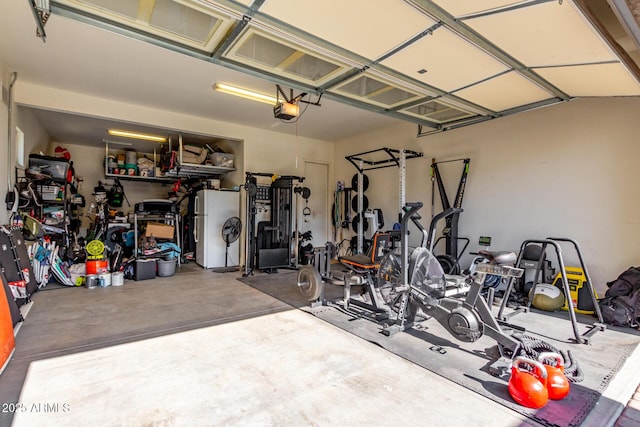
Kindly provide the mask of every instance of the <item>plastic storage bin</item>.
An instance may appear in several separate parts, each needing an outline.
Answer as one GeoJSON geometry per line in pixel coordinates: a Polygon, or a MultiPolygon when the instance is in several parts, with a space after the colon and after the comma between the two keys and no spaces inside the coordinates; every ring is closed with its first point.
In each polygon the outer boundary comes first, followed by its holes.
{"type": "Polygon", "coordinates": [[[235,167],[234,166],[234,154],[215,152],[217,153],[211,153],[209,157],[215,166],[231,168],[235,167]]]}
{"type": "Polygon", "coordinates": [[[29,167],[39,167],[43,173],[51,177],[51,179],[57,182],[65,182],[69,180],[69,161],[65,159],[34,154],[29,154],[29,167]]]}
{"type": "Polygon", "coordinates": [[[135,265],[134,269],[135,271],[134,278],[136,281],[152,279],[156,277],[156,259],[150,259],[146,260],[140,259],[135,261],[135,265]]]}

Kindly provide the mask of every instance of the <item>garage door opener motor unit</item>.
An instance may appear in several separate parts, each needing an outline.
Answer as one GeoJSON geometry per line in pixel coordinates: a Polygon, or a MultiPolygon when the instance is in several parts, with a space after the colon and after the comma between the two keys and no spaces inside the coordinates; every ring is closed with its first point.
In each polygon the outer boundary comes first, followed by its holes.
{"type": "Polygon", "coordinates": [[[303,92],[296,96],[294,96],[293,89],[289,89],[289,95],[287,96],[280,85],[276,85],[276,96],[277,94],[276,103],[274,106],[274,117],[281,120],[292,120],[300,115],[300,111],[299,107],[301,102],[307,104],[305,108],[311,105],[320,106],[320,102],[321,94],[315,102],[305,99],[309,93],[303,92]]]}
{"type": "Polygon", "coordinates": [[[298,116],[299,112],[299,105],[291,103],[285,102],[280,102],[274,106],[274,117],[279,119],[286,120],[290,120],[298,116]]]}

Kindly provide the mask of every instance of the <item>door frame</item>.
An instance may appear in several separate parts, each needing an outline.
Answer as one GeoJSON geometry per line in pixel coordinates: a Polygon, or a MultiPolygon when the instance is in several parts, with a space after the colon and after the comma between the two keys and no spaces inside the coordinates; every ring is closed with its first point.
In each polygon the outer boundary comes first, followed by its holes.
{"type": "Polygon", "coordinates": [[[325,203],[325,215],[326,221],[325,226],[328,233],[320,240],[325,242],[329,241],[333,241],[331,230],[331,208],[330,210],[332,195],[332,188],[331,184],[333,175],[333,162],[328,160],[321,160],[309,158],[303,158],[303,163],[304,167],[303,172],[306,181],[307,178],[307,163],[312,163],[327,166],[327,193],[325,203]]]}

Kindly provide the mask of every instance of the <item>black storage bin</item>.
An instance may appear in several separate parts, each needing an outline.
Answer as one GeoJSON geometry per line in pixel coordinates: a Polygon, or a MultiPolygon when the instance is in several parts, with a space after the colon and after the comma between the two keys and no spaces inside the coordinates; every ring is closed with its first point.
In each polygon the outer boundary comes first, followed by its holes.
{"type": "Polygon", "coordinates": [[[135,261],[134,270],[134,280],[138,281],[143,280],[154,279],[156,276],[156,259],[139,259],[135,261]]]}

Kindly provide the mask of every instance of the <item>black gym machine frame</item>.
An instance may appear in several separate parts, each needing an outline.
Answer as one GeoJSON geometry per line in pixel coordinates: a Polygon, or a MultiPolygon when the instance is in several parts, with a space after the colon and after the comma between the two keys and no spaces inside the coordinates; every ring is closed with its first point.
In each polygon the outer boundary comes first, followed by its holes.
{"type": "MultiPolygon", "coordinates": [[[[410,150],[401,150],[384,147],[382,148],[368,151],[344,157],[357,169],[357,206],[362,208],[364,193],[364,172],[372,170],[381,169],[395,166],[399,168],[399,205],[401,210],[405,202],[406,178],[406,160],[410,159],[423,157],[423,153],[410,150]],[[384,158],[380,160],[371,160],[366,158],[367,155],[374,155],[378,153],[382,153],[384,158]]],[[[356,254],[363,254],[363,238],[364,234],[363,225],[365,218],[363,217],[358,221],[357,238],[357,243],[356,254]]],[[[375,234],[377,230],[373,230],[371,234],[375,234]]]]}
{"type": "MultiPolygon", "coordinates": [[[[470,159],[468,158],[457,159],[438,162],[432,159],[431,169],[432,195],[431,203],[432,211],[431,215],[434,216],[435,194],[435,185],[437,185],[441,201],[443,212],[452,207],[461,209],[469,171],[470,159]],[[439,164],[448,163],[462,161],[463,167],[453,205],[450,203],[439,168],[439,164]]],[[[437,256],[446,273],[451,274],[459,274],[460,271],[459,260],[468,246],[470,242],[468,238],[459,237],[458,232],[459,217],[461,213],[456,213],[446,218],[442,236],[436,240],[434,247],[441,239],[445,239],[445,253],[437,256]],[[458,244],[459,240],[465,242],[462,250],[458,251],[458,244]]]]}
{"type": "Polygon", "coordinates": [[[276,268],[297,268],[296,263],[292,261],[292,242],[297,242],[298,230],[293,227],[294,197],[300,187],[295,186],[304,181],[305,177],[286,175],[281,176],[270,173],[246,172],[246,178],[243,186],[246,192],[245,226],[245,264],[243,276],[252,275],[255,268],[272,273],[276,268]],[[256,223],[258,211],[258,204],[270,205],[270,220],[256,223]],[[267,177],[271,179],[271,185],[258,185],[257,177],[267,177]]]}

